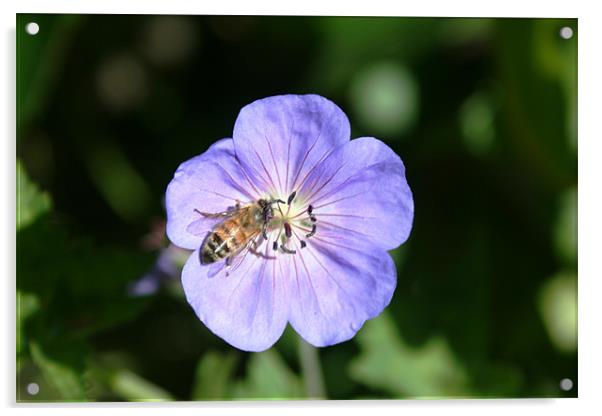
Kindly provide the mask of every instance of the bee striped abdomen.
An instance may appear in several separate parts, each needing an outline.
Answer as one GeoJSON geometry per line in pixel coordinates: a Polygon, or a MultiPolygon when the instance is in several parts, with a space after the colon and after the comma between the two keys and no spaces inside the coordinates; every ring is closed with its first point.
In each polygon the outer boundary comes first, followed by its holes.
{"type": "Polygon", "coordinates": [[[242,242],[246,240],[244,231],[239,227],[226,221],[215,228],[215,230],[207,236],[201,248],[201,263],[206,264],[213,263],[223,259],[236,252],[240,247],[242,242]]]}

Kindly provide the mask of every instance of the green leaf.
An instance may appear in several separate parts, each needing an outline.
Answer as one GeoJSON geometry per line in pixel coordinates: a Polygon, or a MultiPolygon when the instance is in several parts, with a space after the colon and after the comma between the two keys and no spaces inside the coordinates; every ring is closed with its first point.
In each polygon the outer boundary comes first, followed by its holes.
{"type": "Polygon", "coordinates": [[[29,346],[32,358],[34,362],[39,368],[47,382],[57,390],[64,401],[85,401],[86,397],[83,378],[80,373],[75,368],[42,349],[41,345],[36,342],[31,342],[29,346]]]}
{"type": "Polygon", "coordinates": [[[561,258],[569,264],[575,264],[577,259],[577,190],[574,186],[561,195],[559,211],[554,230],[555,244],[557,252],[561,258]]]}
{"type": "Polygon", "coordinates": [[[122,149],[116,144],[109,140],[103,140],[99,142],[90,139],[89,147],[93,150],[86,154],[87,161],[86,165],[89,170],[92,179],[100,192],[116,214],[127,221],[136,221],[142,218],[147,218],[149,208],[152,202],[151,192],[143,176],[138,173],[126,156],[122,149]]]}
{"type": "Polygon", "coordinates": [[[376,319],[368,321],[356,337],[362,351],[360,355],[350,363],[350,375],[354,380],[374,388],[386,390],[397,397],[409,397],[432,398],[462,395],[470,395],[467,386],[467,376],[464,369],[460,367],[452,353],[445,339],[438,337],[431,338],[425,345],[418,347],[411,347],[398,335],[393,321],[386,312],[376,319]]]}
{"type": "Polygon", "coordinates": [[[39,338],[44,338],[46,333],[58,334],[70,337],[89,335],[132,319],[142,311],[147,302],[143,299],[133,299],[127,295],[127,285],[148,271],[152,263],[152,255],[138,252],[130,248],[100,246],[85,238],[75,238],[51,216],[47,214],[19,232],[17,240],[17,286],[20,291],[35,294],[45,309],[45,313],[36,315],[37,324],[30,329],[37,334],[27,334],[39,338]]]}
{"type": "Polygon", "coordinates": [[[496,60],[499,66],[496,83],[504,92],[499,103],[500,117],[505,123],[504,135],[508,139],[499,143],[530,170],[527,174],[534,180],[541,180],[561,187],[576,181],[577,167],[576,157],[566,157],[574,155],[575,143],[573,136],[574,130],[574,117],[576,113],[576,76],[568,73],[576,74],[576,50],[559,48],[565,41],[558,34],[558,29],[565,25],[576,27],[577,19],[500,19],[495,21],[499,40],[496,46],[499,56],[496,60]],[[567,74],[569,81],[564,81],[556,75],[561,72],[567,74]]]}
{"type": "Polygon", "coordinates": [[[45,192],[40,191],[37,185],[30,180],[21,162],[17,159],[17,231],[26,226],[34,222],[36,218],[48,211],[51,206],[50,196],[45,192]]]}
{"type": "Polygon", "coordinates": [[[54,92],[61,74],[66,68],[64,64],[69,47],[76,38],[74,34],[87,16],[72,14],[57,15],[43,14],[17,14],[17,90],[18,98],[17,119],[18,125],[30,122],[41,115],[48,105],[50,96],[54,92]],[[39,23],[41,30],[37,35],[33,36],[25,33],[25,25],[32,21],[39,23]]]}
{"type": "Polygon", "coordinates": [[[26,341],[24,333],[24,325],[29,318],[39,310],[40,306],[38,297],[30,293],[25,293],[21,291],[17,291],[17,329],[16,327],[17,335],[17,354],[20,354],[26,341]]]}
{"type": "Polygon", "coordinates": [[[223,400],[227,398],[228,390],[228,386],[240,357],[235,352],[230,352],[226,354],[215,351],[208,351],[199,361],[196,372],[195,383],[193,387],[192,400],[223,400]]]}
{"type": "Polygon", "coordinates": [[[252,354],[247,367],[247,378],[243,381],[236,384],[233,389],[233,394],[234,398],[243,399],[261,399],[265,400],[274,399],[286,400],[302,398],[304,390],[300,379],[286,364],[275,349],[272,349],[264,352],[252,354]]]}
{"type": "Polygon", "coordinates": [[[173,401],[174,397],[170,393],[158,386],[143,378],[137,374],[127,369],[121,369],[113,372],[109,378],[109,385],[112,391],[124,399],[131,401],[173,401]]]}

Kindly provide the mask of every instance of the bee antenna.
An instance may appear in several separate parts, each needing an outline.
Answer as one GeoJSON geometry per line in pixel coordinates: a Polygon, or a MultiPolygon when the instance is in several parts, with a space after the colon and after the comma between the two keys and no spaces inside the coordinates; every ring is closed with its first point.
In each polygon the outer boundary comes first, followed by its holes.
{"type": "Polygon", "coordinates": [[[284,201],[278,200],[277,200],[273,202],[278,204],[277,207],[282,217],[283,216],[284,218],[284,214],[280,206],[280,203],[284,203],[284,201]]]}

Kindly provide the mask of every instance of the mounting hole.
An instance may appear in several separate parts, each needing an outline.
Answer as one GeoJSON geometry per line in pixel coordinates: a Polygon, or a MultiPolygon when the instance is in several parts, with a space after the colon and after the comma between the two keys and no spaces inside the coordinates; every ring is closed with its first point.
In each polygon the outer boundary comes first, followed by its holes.
{"type": "Polygon", "coordinates": [[[571,27],[566,26],[561,28],[559,33],[562,38],[567,40],[572,38],[573,36],[573,31],[571,27]]]}
{"type": "Polygon", "coordinates": [[[28,384],[26,389],[28,394],[34,396],[38,394],[39,392],[39,385],[36,383],[31,383],[29,384],[28,384]]]}
{"type": "Polygon", "coordinates": [[[34,22],[27,23],[25,30],[29,35],[35,35],[39,32],[39,28],[40,29],[38,24],[34,22]]]}
{"type": "Polygon", "coordinates": [[[572,390],[573,386],[573,382],[572,380],[568,378],[565,378],[560,381],[560,388],[564,391],[568,391],[572,390]]]}

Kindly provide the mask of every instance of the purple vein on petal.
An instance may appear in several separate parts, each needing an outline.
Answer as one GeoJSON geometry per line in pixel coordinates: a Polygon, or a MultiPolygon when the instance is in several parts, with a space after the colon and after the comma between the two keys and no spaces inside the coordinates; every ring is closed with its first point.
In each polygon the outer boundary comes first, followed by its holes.
{"type": "Polygon", "coordinates": [[[352,251],[358,253],[363,253],[363,252],[353,247],[341,244],[326,240],[322,237],[325,237],[323,236],[318,237],[317,235],[313,237],[312,238],[312,239],[320,242],[326,245],[330,245],[338,247],[343,249],[352,251]]]}
{"type": "MultiPolygon", "coordinates": [[[[223,171],[228,177],[233,184],[236,185],[237,190],[238,190],[242,193],[246,194],[249,198],[250,200],[254,200],[257,199],[257,196],[252,194],[245,188],[236,181],[230,174],[227,170],[223,170],[223,171]]],[[[253,187],[256,191],[257,193],[257,191],[253,185],[253,187]]]]}
{"type": "Polygon", "coordinates": [[[225,199],[229,199],[233,201],[235,201],[238,199],[227,195],[219,193],[219,192],[207,190],[201,188],[197,188],[199,192],[203,192],[210,193],[223,198],[225,199]]]}
{"type": "Polygon", "coordinates": [[[300,182],[299,186],[295,188],[298,189],[302,188],[312,172],[326,159],[337,149],[333,148],[328,151],[324,153],[320,159],[309,169],[301,183],[300,182]]]}
{"type": "Polygon", "coordinates": [[[289,178],[290,158],[290,154],[291,146],[293,139],[293,133],[295,130],[295,120],[293,117],[292,122],[292,127],[289,129],[287,124],[287,137],[288,141],[287,152],[286,173],[285,184],[286,187],[285,194],[288,195],[295,189],[290,188],[289,178]]]}
{"type": "Polygon", "coordinates": [[[255,258],[252,262],[243,275],[242,273],[241,276],[236,286],[231,293],[228,299],[228,309],[230,309],[230,305],[231,303],[232,297],[238,290],[242,281],[248,273],[258,260],[260,258],[255,258]]]}
{"type": "Polygon", "coordinates": [[[269,326],[271,327],[273,320],[273,318],[274,312],[276,308],[275,304],[276,300],[276,278],[277,280],[276,273],[276,261],[272,261],[272,296],[271,309],[272,313],[270,313],[268,318],[269,326]]]}
{"type": "MultiPolygon", "coordinates": [[[[318,258],[318,256],[312,251],[313,249],[312,250],[308,250],[308,253],[311,254],[314,259],[320,266],[324,271],[336,285],[345,295],[348,298],[353,298],[357,299],[357,296],[353,295],[353,296],[349,294],[349,293],[339,282],[328,270],[322,263],[318,258]]],[[[356,310],[355,305],[351,302],[351,306],[354,311],[356,310]]]]}
{"type": "Polygon", "coordinates": [[[299,282],[299,274],[295,257],[293,255],[292,260],[294,266],[296,283],[297,287],[298,295],[299,302],[298,302],[300,307],[302,316],[306,317],[306,322],[307,320],[307,315],[305,312],[304,303],[302,300],[302,295],[299,282]]]}
{"type": "Polygon", "coordinates": [[[289,188],[289,172],[290,158],[290,154],[292,139],[289,135],[288,140],[287,153],[286,172],[285,187],[286,185],[285,194],[285,195],[289,195],[292,190],[292,189],[289,188]]]}
{"type": "Polygon", "coordinates": [[[270,185],[269,181],[260,173],[260,170],[252,166],[244,166],[248,171],[248,173],[245,169],[245,175],[247,176],[247,180],[252,184],[255,183],[261,188],[268,189],[270,185]],[[253,177],[253,181],[249,175],[252,174],[254,178],[253,177]]]}
{"type": "Polygon", "coordinates": [[[304,267],[308,282],[311,288],[317,304],[319,311],[322,316],[326,316],[322,310],[319,299],[319,296],[318,296],[314,286],[310,275],[309,270],[306,264],[303,256],[301,252],[299,251],[298,251],[300,259],[304,267]]]}
{"type": "Polygon", "coordinates": [[[343,181],[343,182],[333,188],[329,190],[325,194],[321,195],[318,196],[320,190],[316,191],[312,196],[312,202],[314,205],[320,200],[330,196],[333,194],[335,194],[345,187],[345,185],[354,177],[352,176],[347,178],[343,181]]]}
{"type": "Polygon", "coordinates": [[[377,219],[377,217],[369,217],[361,215],[349,214],[326,213],[315,213],[312,215],[314,215],[319,218],[320,217],[326,216],[331,217],[348,217],[352,218],[369,219],[377,219]]]}
{"type": "Polygon", "coordinates": [[[314,147],[317,143],[320,137],[321,133],[320,131],[319,133],[315,140],[312,144],[308,149],[303,158],[301,164],[298,169],[293,181],[293,185],[291,188],[292,190],[296,189],[296,182],[307,158],[312,151],[314,147]]]}
{"type": "Polygon", "coordinates": [[[264,137],[268,146],[276,174],[278,181],[279,185],[278,189],[282,190],[282,184],[281,179],[278,168],[270,142],[264,130],[264,137]]]}
{"type": "Polygon", "coordinates": [[[329,205],[331,205],[347,199],[351,199],[369,192],[370,191],[365,191],[352,195],[342,197],[336,200],[332,200],[323,204],[314,206],[314,209],[317,209],[325,207],[329,205]]]}
{"type": "MultiPolygon", "coordinates": [[[[256,107],[255,112],[258,118],[262,119],[263,129],[263,135],[270,152],[272,160],[279,184],[281,191],[282,187],[280,176],[273,152],[270,141],[267,136],[267,127],[265,122],[265,118],[258,114],[258,109],[256,107]]],[[[263,161],[259,156],[255,150],[256,155],[260,160],[262,165],[272,184],[273,190],[276,188],[275,184],[271,177],[271,176],[263,163],[263,161]]]]}
{"type": "MultiPolygon", "coordinates": [[[[329,230],[329,227],[336,228],[345,232],[350,233],[356,234],[363,237],[371,237],[368,234],[355,230],[335,224],[324,220],[320,220],[321,231],[320,233],[322,237],[331,237],[327,234],[324,233],[330,231],[337,232],[334,230],[329,230]]],[[[306,233],[311,231],[311,228],[304,227],[293,223],[292,226],[306,233]]],[[[330,238],[339,238],[334,236],[333,236],[330,238]]]]}
{"type": "MultiPolygon", "coordinates": [[[[254,152],[255,154],[259,160],[263,169],[266,174],[268,179],[269,179],[269,183],[271,184],[273,189],[276,189],[275,183],[274,182],[262,159],[256,150],[254,148],[254,152]]],[[[262,181],[263,179],[266,184],[268,181],[265,181],[262,177],[262,181]]]]}
{"type": "MultiPolygon", "coordinates": [[[[250,178],[248,172],[246,171],[246,167],[242,164],[240,162],[237,156],[236,158],[237,162],[238,162],[242,172],[243,173],[248,184],[254,189],[257,194],[257,195],[261,195],[261,193],[257,188],[253,182],[250,178]]],[[[261,178],[262,180],[264,179],[262,178],[261,178]]]]}
{"type": "Polygon", "coordinates": [[[324,187],[328,185],[341,170],[345,165],[345,163],[342,164],[342,165],[338,167],[334,173],[325,181],[324,181],[318,189],[314,191],[314,189],[319,182],[319,179],[316,179],[312,185],[312,188],[307,193],[311,192],[310,196],[306,197],[308,201],[311,201],[314,196],[321,191],[324,187]]]}
{"type": "Polygon", "coordinates": [[[262,289],[265,276],[265,269],[267,265],[267,260],[263,259],[262,258],[263,261],[261,267],[259,281],[255,286],[256,286],[256,293],[252,316],[251,319],[250,326],[252,327],[253,324],[255,320],[260,297],[261,293],[261,289],[262,289]]]}
{"type": "Polygon", "coordinates": [[[349,233],[352,233],[360,235],[360,236],[369,237],[369,235],[365,233],[335,224],[336,223],[329,222],[324,220],[320,220],[320,225],[322,229],[330,227],[336,228],[349,233]],[[326,225],[326,227],[323,226],[326,225]]]}

